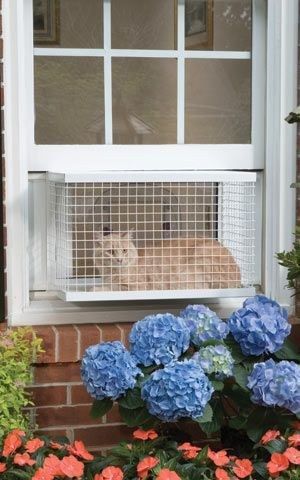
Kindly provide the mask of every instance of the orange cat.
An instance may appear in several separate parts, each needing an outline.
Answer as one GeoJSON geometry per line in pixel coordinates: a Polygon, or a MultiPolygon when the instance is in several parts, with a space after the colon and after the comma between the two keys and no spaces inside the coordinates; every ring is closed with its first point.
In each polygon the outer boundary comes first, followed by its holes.
{"type": "Polygon", "coordinates": [[[175,290],[198,289],[237,288],[241,286],[240,270],[229,250],[221,245],[218,241],[206,238],[184,238],[160,240],[142,249],[137,249],[132,239],[132,232],[122,234],[114,233],[104,236],[100,236],[95,242],[94,257],[96,266],[103,281],[103,286],[98,289],[110,291],[114,290],[175,290]]]}

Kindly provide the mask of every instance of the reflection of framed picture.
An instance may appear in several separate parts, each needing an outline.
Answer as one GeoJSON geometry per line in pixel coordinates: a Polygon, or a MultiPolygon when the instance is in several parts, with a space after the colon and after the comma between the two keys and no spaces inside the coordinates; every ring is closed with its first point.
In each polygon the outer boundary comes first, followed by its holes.
{"type": "Polygon", "coordinates": [[[33,0],[33,18],[34,40],[34,46],[43,45],[59,45],[60,23],[60,15],[59,4],[60,0],[33,0]]]}
{"type": "Polygon", "coordinates": [[[185,0],[185,46],[187,50],[206,50],[213,49],[213,0],[185,0]]]}

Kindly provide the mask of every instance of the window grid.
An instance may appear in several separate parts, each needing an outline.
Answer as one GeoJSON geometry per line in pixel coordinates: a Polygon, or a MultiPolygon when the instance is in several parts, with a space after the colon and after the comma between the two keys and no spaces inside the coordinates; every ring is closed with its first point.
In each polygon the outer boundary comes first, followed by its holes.
{"type": "Polygon", "coordinates": [[[103,0],[103,49],[67,48],[33,48],[34,56],[87,57],[95,57],[104,58],[104,102],[105,134],[105,145],[113,145],[112,91],[112,58],[172,58],[177,59],[177,144],[185,144],[185,59],[223,59],[246,60],[251,59],[251,52],[243,51],[231,51],[185,50],[185,0],[178,0],[177,7],[178,11],[177,20],[177,49],[173,50],[152,50],[130,49],[111,49],[111,0],[103,0]]]}

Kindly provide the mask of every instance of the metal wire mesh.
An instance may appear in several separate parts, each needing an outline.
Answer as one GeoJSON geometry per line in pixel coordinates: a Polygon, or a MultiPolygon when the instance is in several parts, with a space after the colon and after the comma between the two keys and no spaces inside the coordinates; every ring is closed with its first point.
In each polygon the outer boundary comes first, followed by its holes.
{"type": "Polygon", "coordinates": [[[48,264],[49,288],[67,293],[73,292],[72,299],[84,299],[83,293],[94,293],[93,300],[108,298],[111,292],[120,292],[119,298],[126,292],[135,292],[134,298],[142,297],[141,292],[157,292],[157,298],[161,298],[161,292],[172,292],[175,299],[178,293],[199,292],[217,290],[229,295],[231,290],[252,286],[254,279],[255,213],[255,183],[251,181],[125,182],[103,182],[69,183],[49,181],[48,264]]]}

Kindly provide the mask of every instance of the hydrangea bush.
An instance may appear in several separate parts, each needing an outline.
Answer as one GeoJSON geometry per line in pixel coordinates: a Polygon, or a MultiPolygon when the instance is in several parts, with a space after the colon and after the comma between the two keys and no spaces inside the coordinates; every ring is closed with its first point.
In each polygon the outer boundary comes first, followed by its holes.
{"type": "Polygon", "coordinates": [[[102,343],[88,348],[83,358],[81,369],[83,381],[88,391],[95,400],[91,413],[95,417],[101,417],[111,409],[115,400],[118,404],[121,416],[128,425],[149,428],[171,422],[195,421],[208,436],[224,428],[244,431],[252,441],[256,441],[265,429],[276,426],[283,428],[296,417],[300,417],[300,356],[287,338],[291,330],[286,311],[277,302],[262,295],[258,295],[245,301],[242,307],[233,313],[227,322],[223,321],[210,309],[202,305],[188,305],[177,317],[168,313],[150,315],[134,324],[129,337],[129,349],[119,342],[102,343]]]}

